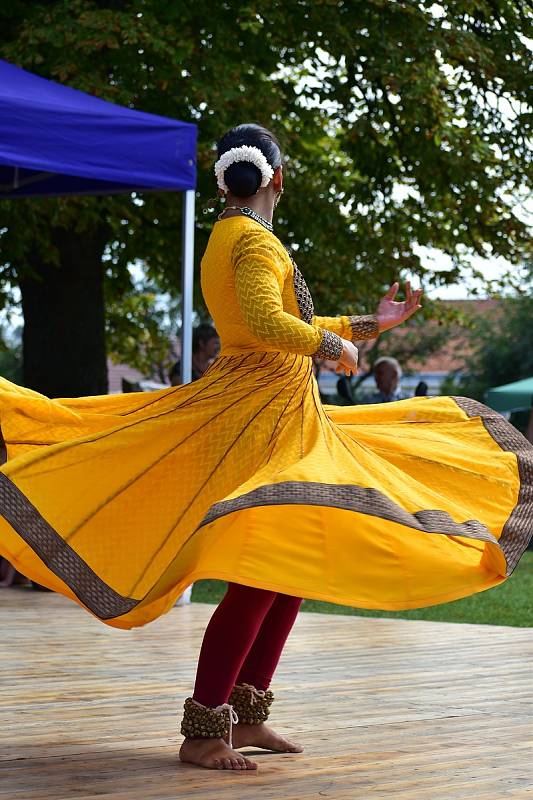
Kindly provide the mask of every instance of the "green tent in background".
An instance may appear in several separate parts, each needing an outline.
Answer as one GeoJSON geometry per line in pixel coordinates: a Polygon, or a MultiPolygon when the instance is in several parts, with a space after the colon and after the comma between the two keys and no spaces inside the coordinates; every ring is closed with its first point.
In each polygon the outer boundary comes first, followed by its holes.
{"type": "Polygon", "coordinates": [[[500,386],[488,389],[485,396],[487,404],[496,411],[503,412],[511,412],[530,409],[533,404],[533,377],[531,377],[500,386]]]}

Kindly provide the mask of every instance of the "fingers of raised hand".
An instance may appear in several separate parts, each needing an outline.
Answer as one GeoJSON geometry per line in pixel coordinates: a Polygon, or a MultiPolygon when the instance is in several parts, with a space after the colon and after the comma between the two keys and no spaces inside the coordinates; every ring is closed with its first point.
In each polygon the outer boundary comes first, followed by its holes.
{"type": "Polygon", "coordinates": [[[409,302],[408,306],[411,313],[417,309],[421,307],[419,303],[422,293],[422,289],[415,291],[412,295],[409,302]]]}
{"type": "Polygon", "coordinates": [[[418,289],[413,292],[406,293],[407,298],[405,304],[406,310],[409,310],[409,313],[411,313],[418,308],[421,307],[419,303],[422,293],[423,289],[418,289]]]}
{"type": "Polygon", "coordinates": [[[385,296],[385,299],[389,300],[393,300],[396,295],[397,295],[399,288],[399,284],[398,282],[394,282],[391,286],[389,290],[387,292],[385,296]]]}

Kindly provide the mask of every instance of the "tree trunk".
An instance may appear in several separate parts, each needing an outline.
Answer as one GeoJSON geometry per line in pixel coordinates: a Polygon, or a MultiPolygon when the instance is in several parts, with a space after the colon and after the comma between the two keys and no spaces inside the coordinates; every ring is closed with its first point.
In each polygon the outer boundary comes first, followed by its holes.
{"type": "Polygon", "coordinates": [[[36,277],[21,279],[20,284],[24,322],[23,343],[24,385],[51,397],[70,397],[108,393],[105,335],[105,316],[102,257],[107,238],[103,229],[80,233],[62,229],[53,229],[52,237],[59,254],[59,266],[42,263],[41,259],[33,258],[31,265],[36,277]]]}

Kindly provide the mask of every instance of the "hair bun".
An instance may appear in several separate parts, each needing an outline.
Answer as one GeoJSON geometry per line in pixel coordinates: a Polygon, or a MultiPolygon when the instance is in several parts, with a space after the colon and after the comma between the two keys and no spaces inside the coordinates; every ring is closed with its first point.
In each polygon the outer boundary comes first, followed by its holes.
{"type": "Polygon", "coordinates": [[[252,196],[262,187],[266,187],[272,179],[275,171],[282,163],[280,147],[273,133],[256,124],[243,124],[230,129],[219,141],[217,145],[218,158],[214,166],[214,170],[218,186],[225,194],[229,192],[235,196],[243,198],[252,196]]]}
{"type": "Polygon", "coordinates": [[[232,164],[225,170],[224,175],[225,182],[231,193],[237,197],[248,197],[256,194],[261,185],[262,175],[258,167],[254,164],[245,161],[241,161],[232,164]]]}

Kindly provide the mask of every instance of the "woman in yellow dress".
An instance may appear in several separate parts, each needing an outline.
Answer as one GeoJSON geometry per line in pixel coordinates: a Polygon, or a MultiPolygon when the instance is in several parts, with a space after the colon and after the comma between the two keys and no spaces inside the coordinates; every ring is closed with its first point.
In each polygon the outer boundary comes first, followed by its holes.
{"type": "Polygon", "coordinates": [[[227,209],[213,229],[202,263],[202,292],[221,338],[221,353],[200,381],[151,393],[53,400],[0,379],[0,419],[7,457],[0,474],[0,553],[31,579],[75,600],[105,623],[122,629],[145,624],[169,610],[187,585],[200,578],[229,580],[229,591],[205,633],[194,696],[185,702],[183,759],[208,767],[247,769],[256,766],[229,745],[254,744],[292,752],[301,749],[265,726],[272,697],[268,684],[302,596],[366,608],[398,610],[450,601],[499,584],[510,574],[527,545],[533,525],[533,447],[498,414],[469,398],[415,398],[387,404],[335,407],[321,405],[310,357],[315,354],[337,360],[339,369],[351,374],[357,368],[356,342],[402,322],[418,308],[420,292],[408,293],[405,303],[395,303],[396,284],[371,316],[318,317],[301,273],[271,229],[273,210],[283,186],[280,149],[272,134],[256,126],[239,126],[221,138],[216,169],[219,185],[228,197],[227,209]]]}

